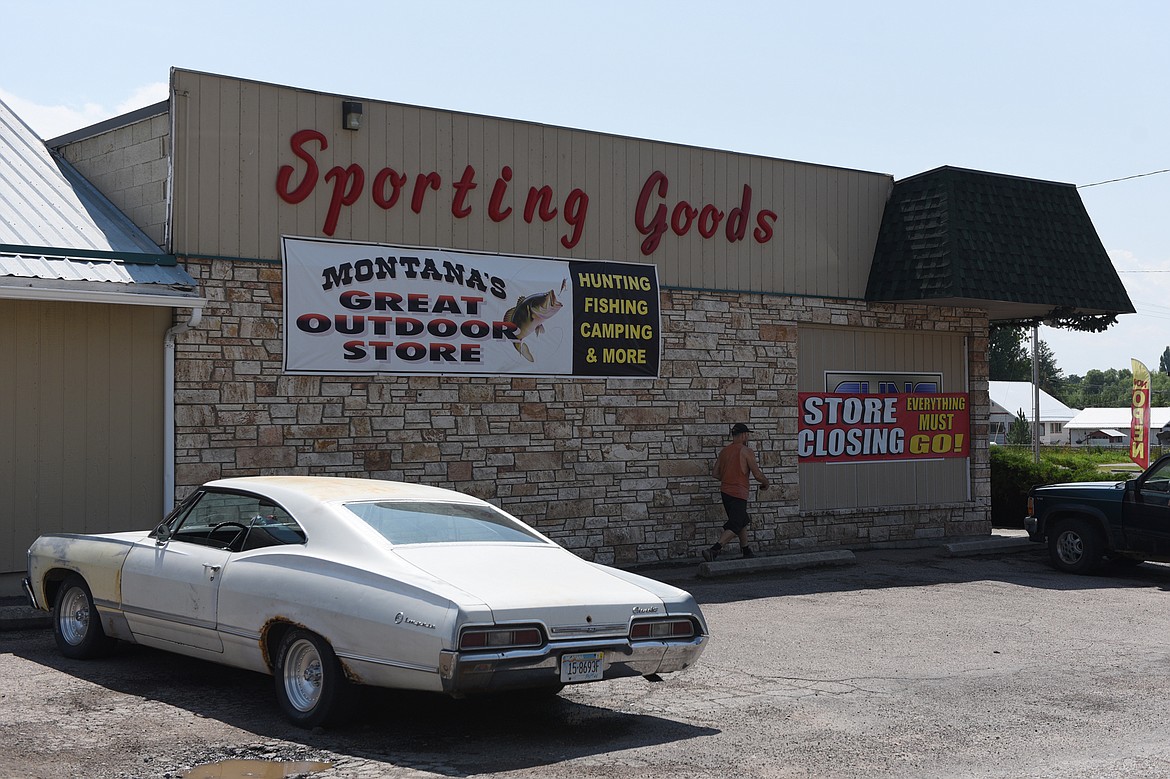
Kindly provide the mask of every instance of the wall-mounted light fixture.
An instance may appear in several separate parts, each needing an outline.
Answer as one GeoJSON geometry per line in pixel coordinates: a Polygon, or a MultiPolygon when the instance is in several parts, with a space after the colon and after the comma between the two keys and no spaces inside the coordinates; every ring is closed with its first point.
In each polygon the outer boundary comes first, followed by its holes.
{"type": "Polygon", "coordinates": [[[360,129],[363,107],[362,102],[352,101],[342,101],[342,108],[343,128],[349,130],[356,130],[360,129]]]}

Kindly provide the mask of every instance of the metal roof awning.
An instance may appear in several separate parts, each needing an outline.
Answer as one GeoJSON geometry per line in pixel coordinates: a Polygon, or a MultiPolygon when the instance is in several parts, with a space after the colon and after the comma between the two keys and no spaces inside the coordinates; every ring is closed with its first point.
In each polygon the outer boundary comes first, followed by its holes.
{"type": "Polygon", "coordinates": [[[13,247],[0,247],[0,299],[14,299],[182,307],[202,306],[207,302],[197,294],[197,283],[173,258],[162,255],[140,255],[111,252],[87,252],[85,257],[74,254],[53,254],[31,250],[17,250],[13,247]]]}
{"type": "Polygon", "coordinates": [[[168,254],[62,157],[52,154],[31,129],[0,100],[0,299],[16,299],[184,307],[200,307],[207,302],[198,295],[196,281],[168,254]]]}

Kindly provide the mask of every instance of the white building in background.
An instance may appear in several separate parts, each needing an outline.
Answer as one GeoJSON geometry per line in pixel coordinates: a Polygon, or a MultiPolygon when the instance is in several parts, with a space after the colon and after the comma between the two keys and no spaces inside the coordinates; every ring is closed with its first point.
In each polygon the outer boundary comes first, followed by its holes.
{"type": "MultiPolygon", "coordinates": [[[[994,443],[1002,445],[1006,443],[1007,432],[1021,410],[1027,420],[1032,421],[1034,400],[1032,382],[989,381],[989,393],[991,402],[989,440],[994,443]]],[[[1077,416],[1078,410],[1069,408],[1050,394],[1040,389],[1039,404],[1040,444],[1045,445],[1068,445],[1071,441],[1065,425],[1077,416]]]]}
{"type": "MultiPolygon", "coordinates": [[[[1119,408],[1088,408],[1079,412],[1064,426],[1072,445],[1080,446],[1127,446],[1129,442],[1129,434],[1131,415],[1131,409],[1126,407],[1119,408]]],[[[1170,425],[1170,407],[1150,408],[1151,430],[1151,442],[1156,444],[1160,439],[1158,432],[1170,425]]]]}

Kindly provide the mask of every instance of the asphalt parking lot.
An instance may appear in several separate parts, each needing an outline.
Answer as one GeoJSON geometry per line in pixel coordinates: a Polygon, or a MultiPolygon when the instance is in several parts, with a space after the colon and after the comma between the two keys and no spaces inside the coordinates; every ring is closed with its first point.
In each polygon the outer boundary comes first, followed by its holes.
{"type": "MultiPolygon", "coordinates": [[[[266,760],[270,771],[297,761],[319,761],[332,767],[311,775],[325,779],[381,777],[717,777],[1062,777],[1170,777],[1170,566],[1148,564],[1092,577],[1070,577],[1047,567],[1038,546],[1019,552],[953,559],[928,550],[858,553],[855,565],[700,579],[692,568],[656,571],[656,575],[692,590],[703,606],[714,637],[699,666],[655,684],[638,679],[572,687],[547,703],[496,701],[458,702],[385,692],[366,694],[354,722],[343,730],[304,732],[287,725],[277,712],[270,679],[138,647],[124,646],[109,660],[79,662],[62,659],[45,628],[0,632],[0,725],[5,745],[0,777],[173,778],[226,759],[266,760]]],[[[286,776],[235,763],[218,776],[286,776]]]]}

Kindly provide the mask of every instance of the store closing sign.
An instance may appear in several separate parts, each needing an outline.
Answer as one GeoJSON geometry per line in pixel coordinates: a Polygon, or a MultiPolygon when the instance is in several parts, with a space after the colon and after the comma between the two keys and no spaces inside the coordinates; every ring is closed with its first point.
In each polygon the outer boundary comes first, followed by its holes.
{"type": "Polygon", "coordinates": [[[852,395],[833,393],[799,393],[798,458],[802,461],[838,462],[933,459],[970,456],[969,397],[964,393],[865,395],[852,395]]]}
{"type": "Polygon", "coordinates": [[[291,373],[356,374],[552,375],[656,378],[659,368],[661,323],[657,275],[655,265],[516,257],[444,250],[287,237],[283,238],[285,370],[291,373]]]}

